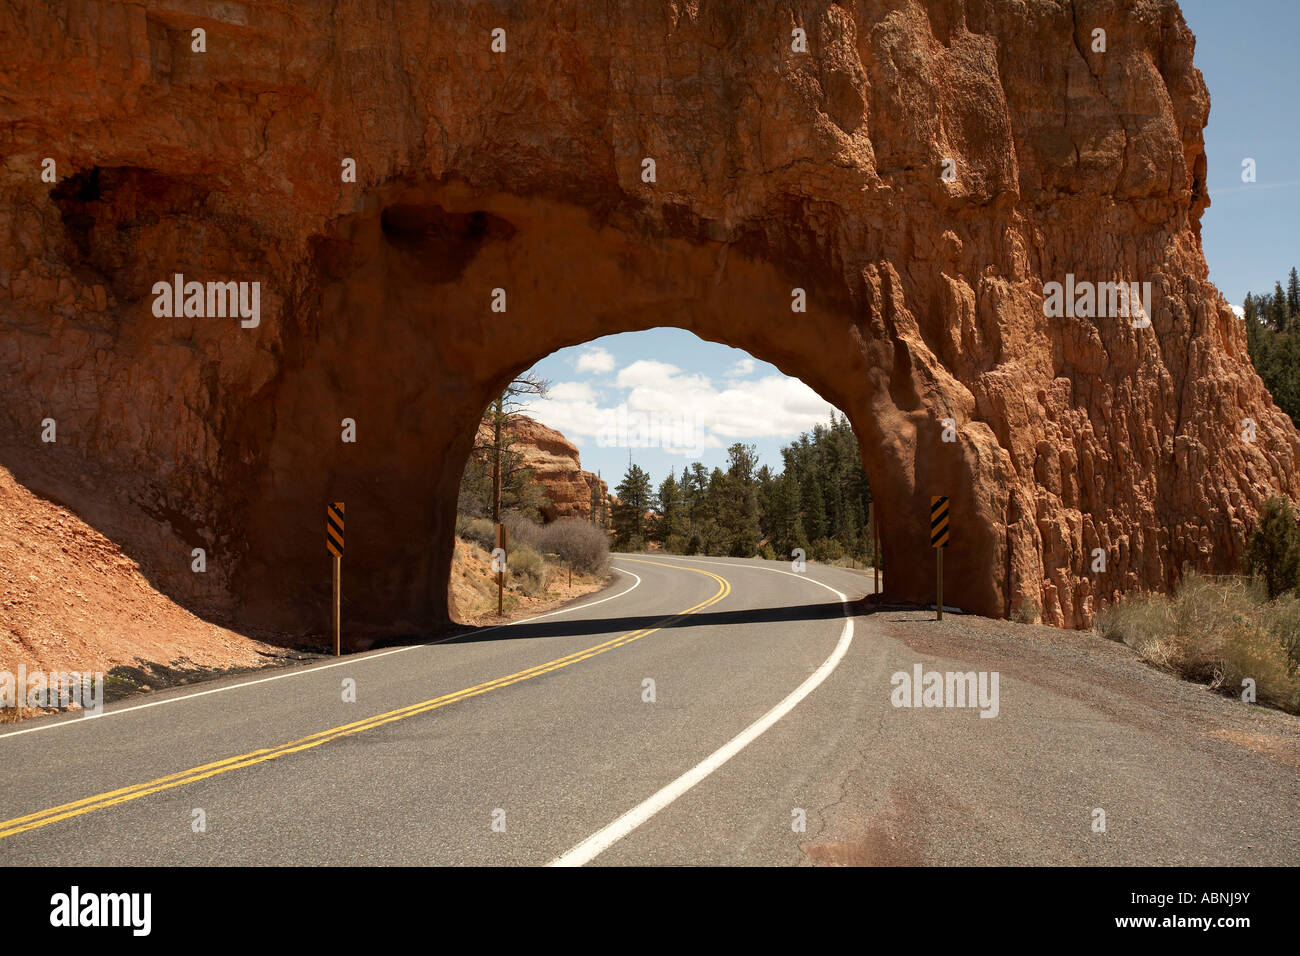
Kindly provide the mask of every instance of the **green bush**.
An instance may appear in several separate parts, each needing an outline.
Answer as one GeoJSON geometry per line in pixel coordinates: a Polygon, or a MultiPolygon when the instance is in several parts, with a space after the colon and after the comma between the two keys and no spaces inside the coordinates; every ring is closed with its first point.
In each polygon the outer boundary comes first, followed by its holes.
{"type": "Polygon", "coordinates": [[[1041,619],[1041,609],[1036,602],[1029,600],[1018,602],[1011,614],[1011,620],[1016,623],[1027,624],[1038,623],[1041,619]]]}
{"type": "Polygon", "coordinates": [[[759,550],[759,557],[765,560],[772,561],[776,560],[776,554],[770,543],[764,543],[762,547],[759,550]]]}
{"type": "Polygon", "coordinates": [[[838,560],[844,556],[843,546],[836,540],[823,537],[814,541],[809,549],[809,557],[814,561],[822,563],[830,563],[838,560]]]}
{"type": "Polygon", "coordinates": [[[1300,600],[1291,601],[1284,598],[1279,600],[1275,615],[1271,624],[1273,635],[1286,656],[1286,671],[1288,677],[1296,677],[1300,669],[1300,600]]]}
{"type": "Polygon", "coordinates": [[[753,557],[757,551],[757,541],[752,532],[744,531],[733,537],[728,556],[744,558],[753,557]]]}
{"type": "Polygon", "coordinates": [[[634,534],[629,536],[618,546],[620,551],[627,553],[637,553],[644,552],[646,548],[646,543],[644,538],[634,534]]]}
{"type": "Polygon", "coordinates": [[[663,547],[665,552],[673,554],[686,554],[690,545],[684,535],[679,534],[669,535],[663,543],[663,547]]]}
{"type": "Polygon", "coordinates": [[[1259,523],[1249,536],[1245,556],[1245,568],[1247,572],[1263,580],[1269,600],[1273,600],[1285,592],[1295,590],[1300,594],[1300,525],[1297,521],[1294,509],[1290,501],[1281,497],[1272,497],[1265,501],[1259,515],[1259,523]]]}

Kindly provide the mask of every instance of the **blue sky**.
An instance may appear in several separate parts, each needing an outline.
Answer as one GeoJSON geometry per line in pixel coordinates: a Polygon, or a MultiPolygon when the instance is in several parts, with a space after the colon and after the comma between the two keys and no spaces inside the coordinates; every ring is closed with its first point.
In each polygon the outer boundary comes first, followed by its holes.
{"type": "Polygon", "coordinates": [[[1211,110],[1205,136],[1211,205],[1202,219],[1202,238],[1212,280],[1233,306],[1240,306],[1247,292],[1272,292],[1274,281],[1283,280],[1293,266],[1300,266],[1300,242],[1296,241],[1300,196],[1300,57],[1295,46],[1300,32],[1300,5],[1294,0],[1183,0],[1180,6],[1197,40],[1195,59],[1211,94],[1211,110]],[[1241,162],[1248,157],[1256,160],[1256,183],[1243,184],[1241,162]]]}
{"type": "MultiPolygon", "coordinates": [[[[830,415],[831,407],[806,386],[740,350],[706,342],[683,330],[665,328],[615,335],[554,353],[534,368],[554,385],[551,399],[533,405],[528,413],[562,432],[578,446],[585,469],[599,471],[613,487],[626,471],[630,456],[658,482],[690,461],[701,460],[709,467],[726,464],[726,448],[736,440],[756,445],[763,462],[780,471],[779,448],[830,415]]],[[[1300,34],[1300,4],[1295,0],[1182,0],[1184,14],[1197,39],[1195,59],[1211,94],[1211,112],[1205,134],[1211,204],[1202,220],[1202,238],[1212,280],[1235,307],[1248,292],[1270,291],[1300,260],[1300,244],[1295,240],[1300,203],[1300,59],[1294,46],[1300,34]],[[1255,159],[1256,183],[1242,183],[1242,160],[1255,159]]]]}

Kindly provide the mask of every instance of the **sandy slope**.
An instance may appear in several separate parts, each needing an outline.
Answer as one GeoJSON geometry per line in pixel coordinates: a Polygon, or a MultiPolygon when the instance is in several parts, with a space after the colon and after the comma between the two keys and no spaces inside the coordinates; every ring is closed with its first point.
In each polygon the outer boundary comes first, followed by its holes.
{"type": "Polygon", "coordinates": [[[283,651],[199,619],[153,588],[134,563],[116,545],[68,511],[28,491],[5,469],[0,467],[0,669],[14,669],[18,663],[40,670],[107,670],[118,664],[144,662],[201,667],[246,667],[267,663],[283,651]]]}
{"type": "MultiPolygon", "coordinates": [[[[0,670],[14,671],[21,662],[28,670],[107,671],[118,665],[164,664],[183,671],[256,667],[299,656],[200,619],[152,587],[137,565],[119,547],[65,509],[30,492],[0,466],[0,670]]],[[[507,588],[505,618],[495,616],[496,597],[488,554],[475,544],[458,540],[451,582],[462,624],[490,624],[535,614],[602,587],[604,581],[575,574],[571,587],[563,571],[554,571],[545,595],[527,596],[515,587],[507,588]]]]}

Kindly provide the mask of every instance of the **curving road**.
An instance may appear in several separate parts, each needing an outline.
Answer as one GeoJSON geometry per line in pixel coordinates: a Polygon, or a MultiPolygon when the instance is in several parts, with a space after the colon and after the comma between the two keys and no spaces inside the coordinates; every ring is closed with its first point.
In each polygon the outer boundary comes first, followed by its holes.
{"type": "Polygon", "coordinates": [[[788,563],[618,555],[612,588],[568,609],[435,644],[397,648],[120,702],[95,719],[47,717],[0,734],[0,864],[320,864],[1277,863],[1300,863],[1300,754],[1285,742],[1300,720],[1247,707],[1142,667],[1125,649],[1082,635],[918,612],[859,613],[866,578],[852,571],[814,566],[794,575],[788,563]],[[891,706],[891,674],[924,669],[999,671],[999,716],[982,719],[977,709],[910,709],[891,706]],[[1092,826],[1097,807],[1107,808],[1107,831],[1092,826]]]}

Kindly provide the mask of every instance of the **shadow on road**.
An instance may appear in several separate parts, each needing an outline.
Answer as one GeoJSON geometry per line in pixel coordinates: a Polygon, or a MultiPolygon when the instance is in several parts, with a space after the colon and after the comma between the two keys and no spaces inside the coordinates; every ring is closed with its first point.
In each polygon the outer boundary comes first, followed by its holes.
{"type": "MultiPolygon", "coordinates": [[[[560,620],[490,626],[468,629],[451,637],[441,635],[433,640],[445,644],[590,635],[617,636],[648,628],[728,626],[767,623],[794,623],[837,619],[844,616],[844,607],[838,600],[792,606],[722,611],[707,611],[679,616],[669,614],[627,615],[578,620],[560,620]]],[[[875,609],[863,599],[848,604],[853,615],[874,613],[875,609]]],[[[413,636],[410,640],[391,640],[375,647],[427,642],[413,636]]]]}

